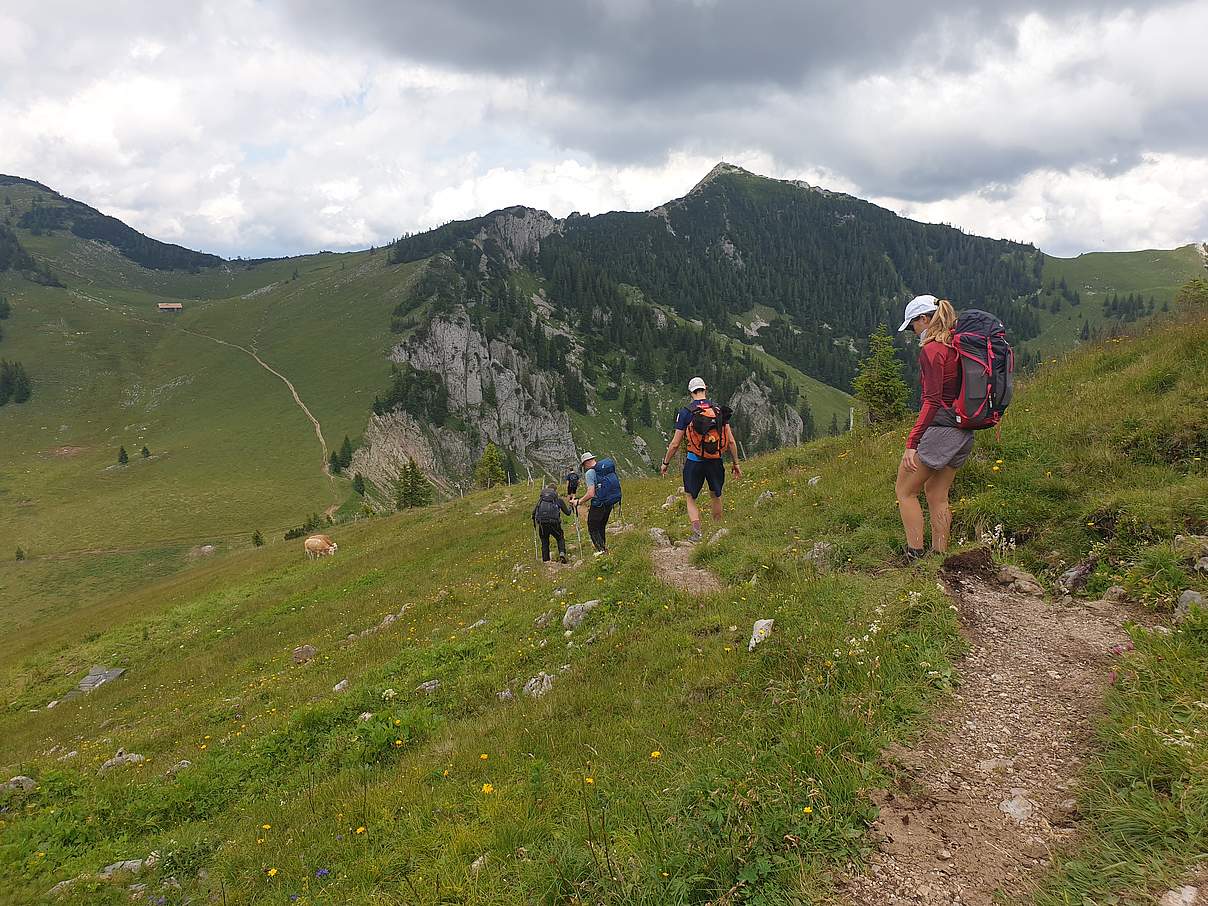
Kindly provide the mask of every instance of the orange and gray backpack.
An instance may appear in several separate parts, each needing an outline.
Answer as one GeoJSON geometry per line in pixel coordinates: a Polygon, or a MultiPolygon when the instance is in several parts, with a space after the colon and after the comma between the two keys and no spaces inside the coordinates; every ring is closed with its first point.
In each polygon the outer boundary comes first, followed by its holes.
{"type": "Polygon", "coordinates": [[[718,407],[705,400],[694,400],[687,406],[691,417],[685,432],[688,451],[704,459],[720,459],[728,446],[728,426],[732,411],[729,407],[722,406],[718,407]]]}

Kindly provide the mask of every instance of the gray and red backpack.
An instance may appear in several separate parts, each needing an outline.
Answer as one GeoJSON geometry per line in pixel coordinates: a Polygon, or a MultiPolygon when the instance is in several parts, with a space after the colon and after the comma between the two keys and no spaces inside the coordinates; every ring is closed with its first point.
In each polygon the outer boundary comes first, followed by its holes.
{"type": "Polygon", "coordinates": [[[937,413],[935,424],[974,430],[998,426],[1013,396],[1014,352],[1007,340],[1005,328],[1001,320],[992,314],[976,309],[970,309],[960,313],[953,328],[952,345],[960,358],[961,387],[953,404],[937,413]]]}

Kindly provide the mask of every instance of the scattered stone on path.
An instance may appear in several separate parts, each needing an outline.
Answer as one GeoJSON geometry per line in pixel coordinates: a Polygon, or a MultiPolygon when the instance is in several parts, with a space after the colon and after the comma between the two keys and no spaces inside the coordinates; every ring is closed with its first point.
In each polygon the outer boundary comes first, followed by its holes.
{"type": "Polygon", "coordinates": [[[1008,587],[1011,591],[1035,597],[1043,597],[1044,589],[1032,574],[1016,566],[1008,564],[1001,567],[996,577],[998,584],[1008,587]]]}
{"type": "Polygon", "coordinates": [[[667,546],[671,544],[670,539],[664,529],[657,527],[653,527],[648,530],[649,537],[656,545],[663,546],[667,546]]]}
{"type": "Polygon", "coordinates": [[[1128,599],[1128,592],[1122,586],[1111,586],[1103,593],[1103,600],[1113,603],[1125,603],[1128,599]]]}
{"type": "Polygon", "coordinates": [[[670,508],[675,505],[680,498],[679,494],[673,493],[668,495],[665,501],[660,507],[665,510],[670,508]]]}
{"type": "Polygon", "coordinates": [[[693,595],[707,594],[718,591],[723,587],[717,576],[709,570],[697,566],[691,562],[693,548],[698,547],[694,542],[681,541],[670,547],[657,547],[651,550],[652,567],[656,578],[666,584],[693,595]]]}
{"type": "Polygon", "coordinates": [[[749,652],[753,650],[770,636],[774,625],[774,619],[761,619],[754,622],[751,638],[748,647],[749,652]]]}
{"type": "Polygon", "coordinates": [[[304,644],[293,649],[292,656],[294,663],[300,665],[306,663],[312,659],[317,655],[317,650],[315,646],[308,644],[304,644]]]}
{"type": "Polygon", "coordinates": [[[1033,803],[1027,798],[1026,791],[1018,788],[1011,790],[1011,797],[1000,802],[999,809],[1017,822],[1022,824],[1032,816],[1034,809],[1033,803]]]}
{"type": "Polygon", "coordinates": [[[1189,617],[1193,608],[1205,609],[1205,600],[1203,594],[1192,590],[1185,590],[1180,596],[1175,607],[1173,617],[1176,623],[1181,623],[1189,617]]]}
{"type": "Polygon", "coordinates": [[[1199,889],[1191,885],[1185,885],[1166,891],[1159,900],[1159,906],[1196,906],[1199,900],[1199,889]]]}
{"type": "Polygon", "coordinates": [[[592,600],[580,604],[572,605],[568,608],[563,616],[562,623],[565,629],[572,631],[580,626],[589,612],[599,606],[600,600],[592,600]]]}
{"type": "Polygon", "coordinates": [[[723,527],[718,529],[717,529],[709,539],[707,544],[711,546],[716,544],[729,535],[730,531],[727,527],[723,527]]]}
{"type": "Polygon", "coordinates": [[[554,609],[549,609],[534,619],[534,627],[541,629],[545,628],[557,617],[557,611],[554,609]]]}
{"type": "Polygon", "coordinates": [[[25,775],[19,775],[12,778],[3,785],[3,788],[10,790],[20,790],[24,792],[32,792],[37,786],[37,782],[30,777],[25,775]]]}
{"type": "Polygon", "coordinates": [[[815,475],[809,479],[808,484],[811,487],[815,487],[820,483],[822,476],[820,475],[815,475]]]}
{"type": "Polygon", "coordinates": [[[775,492],[768,490],[760,494],[755,501],[755,507],[762,507],[771,503],[775,497],[775,492]]]}
{"type": "Polygon", "coordinates": [[[123,748],[119,748],[114,757],[104,762],[100,767],[98,773],[105,773],[114,768],[122,766],[141,763],[146,760],[143,755],[136,753],[127,753],[123,748]]]}
{"type": "Polygon", "coordinates": [[[415,691],[424,694],[431,694],[435,692],[439,689],[441,684],[439,679],[431,679],[433,680],[426,681],[417,686],[415,691]]]}
{"type": "Polygon", "coordinates": [[[331,690],[335,693],[344,693],[349,687],[349,681],[345,678],[338,682],[331,690]]]}
{"type": "Polygon", "coordinates": [[[1073,594],[1083,587],[1097,562],[1096,558],[1090,557],[1064,571],[1058,580],[1058,587],[1064,594],[1073,594]]]}
{"type": "Polygon", "coordinates": [[[535,676],[529,679],[524,685],[523,690],[524,694],[532,698],[540,698],[550,691],[555,677],[542,671],[535,676]]]}

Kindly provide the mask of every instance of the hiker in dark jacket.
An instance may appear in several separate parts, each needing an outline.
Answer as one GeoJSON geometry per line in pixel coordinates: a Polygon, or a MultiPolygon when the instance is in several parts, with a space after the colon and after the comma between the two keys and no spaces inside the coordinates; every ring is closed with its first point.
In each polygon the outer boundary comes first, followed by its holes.
{"type": "Polygon", "coordinates": [[[572,511],[570,505],[558,495],[556,486],[549,485],[542,490],[539,500],[532,513],[532,520],[539,533],[541,541],[543,562],[550,561],[550,537],[556,538],[559,554],[559,562],[567,563],[566,544],[561,520],[563,514],[571,515],[572,511]]]}
{"type": "Polygon", "coordinates": [[[577,491],[580,478],[577,470],[573,468],[569,468],[565,478],[567,486],[567,496],[573,498],[577,491]]]}

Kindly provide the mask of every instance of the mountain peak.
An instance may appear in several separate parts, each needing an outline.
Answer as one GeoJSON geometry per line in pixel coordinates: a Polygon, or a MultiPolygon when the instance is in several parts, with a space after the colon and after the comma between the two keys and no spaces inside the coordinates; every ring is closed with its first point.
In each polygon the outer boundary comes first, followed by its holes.
{"type": "Polygon", "coordinates": [[[724,175],[755,175],[741,167],[721,160],[690,190],[689,195],[693,194],[701,190],[716,179],[724,175]]]}

